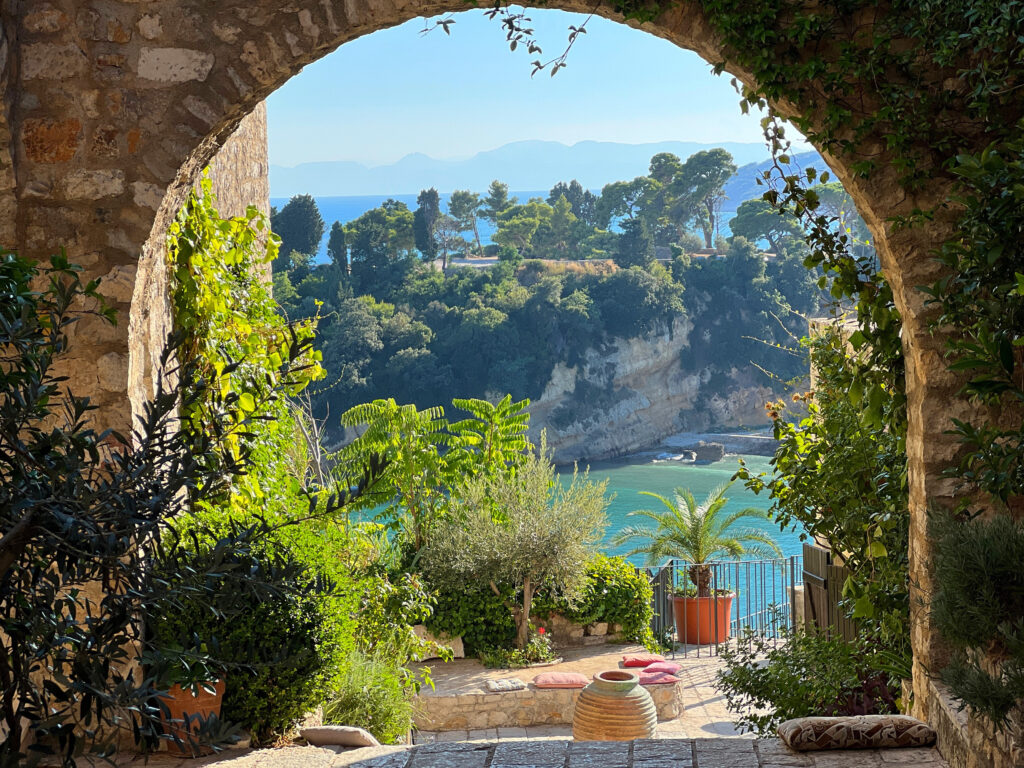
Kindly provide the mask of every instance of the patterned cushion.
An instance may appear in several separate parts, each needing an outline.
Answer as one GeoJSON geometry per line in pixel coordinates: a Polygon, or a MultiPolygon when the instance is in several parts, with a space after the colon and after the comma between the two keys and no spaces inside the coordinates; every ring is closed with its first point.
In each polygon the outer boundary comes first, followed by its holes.
{"type": "Polygon", "coordinates": [[[680,678],[668,673],[659,671],[650,671],[650,666],[639,673],[639,683],[646,686],[653,685],[664,685],[673,684],[680,682],[680,678]]]}
{"type": "Polygon", "coordinates": [[[487,690],[491,692],[505,692],[525,689],[527,686],[525,682],[517,678],[503,679],[488,680],[486,683],[487,690]]]}
{"type": "Polygon", "coordinates": [[[647,666],[645,669],[646,672],[663,672],[667,674],[674,675],[679,672],[682,667],[677,663],[669,661],[665,661],[661,662],[656,662],[647,666]]]}
{"type": "Polygon", "coordinates": [[[546,672],[537,675],[533,680],[533,684],[538,688],[584,688],[589,682],[587,676],[581,673],[573,672],[546,672]]]}
{"type": "Polygon", "coordinates": [[[664,662],[665,658],[661,655],[657,654],[632,654],[623,656],[623,667],[646,667],[651,664],[658,662],[664,662]]]}
{"type": "Polygon", "coordinates": [[[379,741],[371,734],[362,728],[350,726],[329,725],[300,729],[300,735],[312,746],[345,746],[349,747],[380,746],[379,741]]]}
{"type": "Polygon", "coordinates": [[[892,747],[915,747],[930,746],[935,742],[936,734],[928,725],[912,717],[901,715],[866,715],[846,717],[811,717],[791,719],[779,725],[778,734],[785,744],[798,751],[892,747]]]}

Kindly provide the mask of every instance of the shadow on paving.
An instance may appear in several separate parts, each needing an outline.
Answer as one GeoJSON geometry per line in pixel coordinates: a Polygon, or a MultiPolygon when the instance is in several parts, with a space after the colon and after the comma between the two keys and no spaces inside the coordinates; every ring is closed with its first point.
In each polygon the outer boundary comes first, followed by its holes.
{"type": "MultiPolygon", "coordinates": [[[[656,739],[625,742],[575,742],[568,740],[525,741],[494,743],[474,742],[453,742],[428,744],[397,750],[393,748],[375,748],[339,753],[330,768],[863,768],[898,768],[903,765],[921,768],[948,768],[935,749],[848,750],[810,753],[793,752],[776,740],[731,739],[711,738],[707,739],[656,739]]],[[[260,768],[272,768],[270,761],[261,761],[260,768]]]]}

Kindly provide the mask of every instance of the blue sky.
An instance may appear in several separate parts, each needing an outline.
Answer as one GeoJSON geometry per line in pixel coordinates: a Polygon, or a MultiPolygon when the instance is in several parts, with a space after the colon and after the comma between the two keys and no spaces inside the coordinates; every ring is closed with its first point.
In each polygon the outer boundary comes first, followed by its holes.
{"type": "MultiPolygon", "coordinates": [[[[518,140],[539,139],[573,143],[584,140],[642,143],[668,140],[713,141],[762,141],[758,116],[742,116],[729,76],[715,77],[701,58],[651,34],[594,17],[569,54],[568,66],[552,78],[544,71],[531,79],[530,57],[523,50],[509,51],[500,23],[474,11],[458,14],[448,37],[439,28],[424,36],[422,18],[354,40],[304,70],[268,98],[271,163],[288,166],[322,160],[355,160],[370,165],[390,163],[409,153],[421,152],[437,158],[462,158],[518,140]]],[[[584,16],[556,11],[529,11],[545,60],[562,52],[570,23],[579,25],[584,16]]]]}

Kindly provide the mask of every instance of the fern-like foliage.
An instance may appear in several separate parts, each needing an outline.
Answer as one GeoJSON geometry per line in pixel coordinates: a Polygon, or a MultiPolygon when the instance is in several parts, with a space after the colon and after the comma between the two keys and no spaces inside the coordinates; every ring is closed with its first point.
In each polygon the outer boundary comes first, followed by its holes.
{"type": "Polygon", "coordinates": [[[533,448],[527,436],[529,427],[528,398],[513,403],[511,395],[507,395],[495,404],[483,399],[453,399],[453,406],[471,414],[469,418],[450,424],[451,431],[456,437],[456,449],[453,458],[478,465],[488,474],[521,464],[524,455],[533,448]]]}
{"type": "Polygon", "coordinates": [[[506,472],[514,472],[532,447],[526,436],[529,424],[528,400],[513,402],[510,395],[495,403],[477,399],[455,399],[453,405],[471,415],[453,424],[446,419],[444,407],[437,406],[419,410],[413,405],[400,405],[393,399],[380,399],[355,406],[341,416],[342,425],[359,431],[359,436],[333,456],[337,469],[343,476],[350,476],[355,468],[365,466],[367,456],[377,456],[387,463],[384,481],[374,487],[375,492],[363,496],[362,508],[375,507],[377,519],[399,535],[402,544],[416,553],[425,545],[438,523],[450,515],[451,498],[473,478],[482,475],[493,477],[506,472]]]}

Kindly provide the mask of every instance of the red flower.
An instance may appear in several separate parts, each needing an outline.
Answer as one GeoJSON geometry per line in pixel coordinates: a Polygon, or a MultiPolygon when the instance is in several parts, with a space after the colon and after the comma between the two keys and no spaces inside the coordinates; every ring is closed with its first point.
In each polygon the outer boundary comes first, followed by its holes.
{"type": "Polygon", "coordinates": [[[543,627],[539,627],[538,630],[537,629],[539,635],[544,635],[545,633],[545,628],[543,627]]]}

